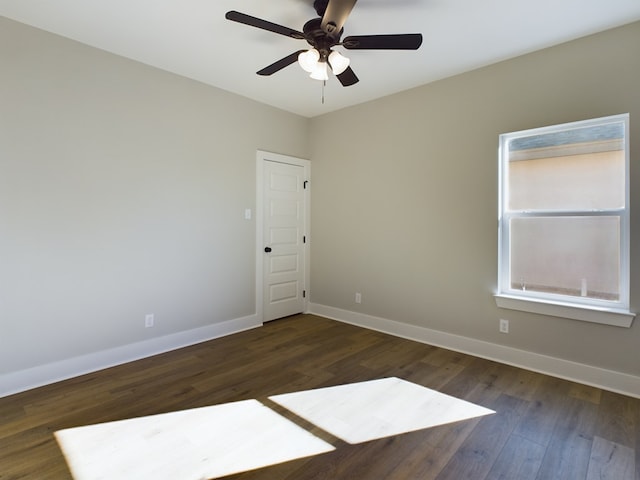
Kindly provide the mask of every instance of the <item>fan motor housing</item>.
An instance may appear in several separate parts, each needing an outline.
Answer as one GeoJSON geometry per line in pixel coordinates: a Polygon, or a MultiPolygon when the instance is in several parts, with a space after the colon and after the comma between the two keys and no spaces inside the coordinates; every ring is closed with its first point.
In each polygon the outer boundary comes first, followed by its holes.
{"type": "Polygon", "coordinates": [[[319,51],[321,55],[327,55],[332,47],[339,43],[340,37],[343,33],[343,29],[336,35],[328,35],[321,27],[322,18],[315,18],[306,22],[303,28],[304,37],[308,43],[319,51]]]}

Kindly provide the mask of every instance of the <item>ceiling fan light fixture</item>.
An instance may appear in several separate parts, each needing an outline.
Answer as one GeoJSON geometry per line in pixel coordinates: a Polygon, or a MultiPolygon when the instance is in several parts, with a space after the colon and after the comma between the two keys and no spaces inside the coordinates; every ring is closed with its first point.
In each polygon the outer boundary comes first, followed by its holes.
{"type": "Polygon", "coordinates": [[[313,79],[325,81],[328,80],[327,64],[326,61],[318,61],[314,69],[309,76],[313,79]]]}
{"type": "Polygon", "coordinates": [[[312,73],[316,67],[320,58],[320,53],[315,49],[310,49],[300,53],[298,57],[298,62],[303,70],[312,73]]]}
{"type": "Polygon", "coordinates": [[[341,46],[348,50],[417,50],[422,44],[422,33],[402,34],[360,35],[348,36],[341,40],[344,30],[343,26],[357,0],[314,0],[314,7],[320,18],[313,18],[305,23],[300,31],[233,10],[229,11],[224,15],[226,19],[298,40],[304,40],[308,43],[307,50],[300,49],[261,69],[255,73],[262,76],[269,76],[298,61],[301,67],[310,74],[311,78],[326,81],[328,77],[328,66],[344,88],[360,81],[349,65],[349,59],[330,49],[336,46],[341,46]]]}
{"type": "Polygon", "coordinates": [[[329,55],[328,60],[334,74],[338,75],[344,72],[348,67],[350,63],[349,59],[336,51],[332,51],[329,55]]]}

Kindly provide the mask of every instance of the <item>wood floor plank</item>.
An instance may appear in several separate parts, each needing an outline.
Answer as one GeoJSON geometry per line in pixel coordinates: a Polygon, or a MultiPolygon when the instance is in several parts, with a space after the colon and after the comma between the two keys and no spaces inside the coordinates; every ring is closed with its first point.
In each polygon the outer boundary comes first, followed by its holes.
{"type": "Polygon", "coordinates": [[[588,467],[588,471],[586,480],[634,480],[635,474],[635,453],[633,449],[604,439],[600,437],[596,436],[593,443],[591,455],[588,467]]]}
{"type": "Polygon", "coordinates": [[[465,367],[458,363],[447,363],[440,367],[437,367],[420,361],[414,370],[406,379],[423,385],[436,390],[440,391],[444,385],[452,381],[452,379],[463,372],[465,367]]]}
{"type": "Polygon", "coordinates": [[[637,402],[630,398],[622,395],[611,392],[602,392],[600,406],[598,413],[598,430],[603,438],[630,448],[635,448],[636,415],[637,402]]]}
{"type": "Polygon", "coordinates": [[[544,379],[544,375],[538,373],[520,369],[517,369],[516,375],[511,385],[505,387],[504,392],[514,397],[515,397],[530,401],[534,399],[536,392],[540,385],[540,382],[544,379]]]}
{"type": "Polygon", "coordinates": [[[592,402],[593,403],[599,405],[601,401],[602,390],[595,387],[574,383],[573,382],[569,391],[569,396],[592,402]]]}
{"type": "Polygon", "coordinates": [[[544,447],[518,435],[512,433],[496,461],[493,465],[485,480],[536,480],[540,466],[546,450],[544,447]]]}
{"type": "Polygon", "coordinates": [[[374,370],[381,370],[387,368],[401,368],[407,364],[422,360],[429,354],[431,349],[426,347],[422,344],[417,343],[398,338],[396,338],[392,341],[384,341],[378,354],[363,360],[362,365],[374,370]]]}
{"type": "Polygon", "coordinates": [[[424,360],[428,364],[438,367],[448,364],[458,364],[465,367],[477,360],[475,358],[458,352],[442,348],[435,348],[430,350],[424,360]]]}
{"type": "Polygon", "coordinates": [[[404,461],[406,474],[404,478],[409,479],[434,480],[449,462],[477,426],[481,419],[471,419],[452,424],[436,427],[424,432],[423,443],[411,451],[404,461]]]}
{"type": "Polygon", "coordinates": [[[565,408],[569,401],[568,393],[569,389],[569,382],[559,379],[545,376],[541,381],[533,396],[528,409],[521,422],[516,428],[515,433],[535,443],[546,447],[549,443],[556,425],[559,416],[563,414],[565,408]]]}
{"type": "Polygon", "coordinates": [[[585,480],[591,455],[592,446],[597,418],[597,406],[582,400],[570,398],[567,408],[562,409],[562,414],[557,417],[557,423],[543,459],[538,476],[539,480],[585,480]]]}
{"type": "Polygon", "coordinates": [[[355,479],[418,480],[450,479],[493,480],[589,480],[593,478],[640,479],[640,465],[636,458],[640,447],[640,400],[431,346],[311,315],[301,315],[267,323],[265,326],[0,399],[0,480],[37,479],[72,479],[53,433],[59,429],[256,398],[336,447],[336,451],[227,477],[236,480],[351,480],[355,479]],[[269,402],[272,395],[393,376],[496,410],[496,414],[351,446],[269,402]]]}
{"type": "Polygon", "coordinates": [[[435,479],[439,480],[483,479],[488,475],[526,409],[528,402],[503,394],[488,405],[497,413],[482,418],[476,427],[458,449],[451,459],[435,479]]]}
{"type": "Polygon", "coordinates": [[[480,358],[474,358],[459,374],[454,377],[441,388],[441,392],[459,398],[465,398],[475,389],[477,389],[479,383],[482,382],[486,385],[489,381],[489,377],[497,367],[497,364],[480,358]]]}

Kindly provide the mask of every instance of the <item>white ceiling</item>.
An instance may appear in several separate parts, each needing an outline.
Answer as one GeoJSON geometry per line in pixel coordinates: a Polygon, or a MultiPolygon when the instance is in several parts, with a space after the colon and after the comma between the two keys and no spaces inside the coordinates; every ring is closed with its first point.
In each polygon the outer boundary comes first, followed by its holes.
{"type": "Polygon", "coordinates": [[[338,47],[351,61],[351,66],[361,80],[355,85],[343,88],[333,76],[324,87],[324,105],[322,82],[310,79],[296,63],[269,77],[257,76],[256,71],[295,51],[307,47],[305,42],[226,20],[225,11],[235,10],[301,31],[305,21],[317,16],[312,6],[312,0],[0,0],[0,15],[187,77],[308,117],[314,116],[391,94],[502,60],[617,26],[640,20],[640,0],[359,0],[346,23],[344,36],[389,33],[423,33],[423,46],[418,51],[347,51],[338,47]]]}

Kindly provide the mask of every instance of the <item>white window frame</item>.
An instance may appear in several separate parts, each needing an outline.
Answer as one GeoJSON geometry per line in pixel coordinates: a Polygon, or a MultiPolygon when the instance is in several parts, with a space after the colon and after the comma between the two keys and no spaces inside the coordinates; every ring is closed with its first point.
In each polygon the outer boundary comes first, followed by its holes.
{"type": "Polygon", "coordinates": [[[498,307],[628,328],[632,324],[635,314],[629,311],[630,241],[630,222],[629,133],[629,113],[600,118],[563,124],[503,134],[499,138],[499,201],[498,236],[499,240],[498,259],[498,291],[494,296],[498,307]],[[514,139],[572,129],[620,122],[624,123],[625,177],[625,208],[592,212],[580,211],[547,211],[541,212],[511,211],[507,210],[508,182],[508,144],[514,139]],[[601,300],[538,292],[517,290],[513,288],[510,279],[510,265],[509,222],[511,218],[554,217],[563,216],[617,216],[620,220],[620,296],[618,301],[601,300]]]}

